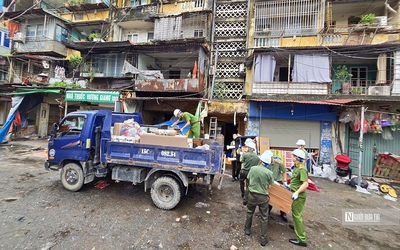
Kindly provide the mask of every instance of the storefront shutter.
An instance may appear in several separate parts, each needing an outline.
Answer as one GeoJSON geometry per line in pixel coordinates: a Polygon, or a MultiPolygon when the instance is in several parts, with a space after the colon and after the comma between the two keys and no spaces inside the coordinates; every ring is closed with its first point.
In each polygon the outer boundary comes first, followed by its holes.
{"type": "Polygon", "coordinates": [[[321,126],[319,121],[290,120],[280,119],[262,119],[261,122],[260,137],[268,137],[270,140],[270,145],[272,148],[274,147],[295,148],[297,140],[301,139],[305,140],[306,144],[306,148],[319,148],[321,139],[321,126]]]}

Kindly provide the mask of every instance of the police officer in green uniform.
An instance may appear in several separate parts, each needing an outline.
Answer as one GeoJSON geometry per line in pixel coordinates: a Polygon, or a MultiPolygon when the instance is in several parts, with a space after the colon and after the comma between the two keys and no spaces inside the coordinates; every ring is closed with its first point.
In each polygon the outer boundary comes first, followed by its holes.
{"type": "Polygon", "coordinates": [[[267,232],[268,210],[269,195],[268,194],[268,186],[274,184],[272,173],[268,168],[271,161],[271,156],[269,152],[264,152],[259,158],[259,162],[257,166],[252,166],[247,176],[248,182],[248,195],[247,212],[245,224],[244,228],[246,236],[251,234],[251,229],[253,216],[256,208],[258,206],[260,212],[261,224],[261,233],[260,242],[261,246],[265,246],[268,242],[267,232]]]}
{"type": "MultiPolygon", "coordinates": [[[[273,156],[272,161],[269,168],[272,171],[273,175],[274,181],[278,182],[278,183],[283,185],[289,189],[290,189],[287,183],[287,179],[286,168],[282,163],[282,159],[281,158],[277,156],[273,156]]],[[[280,211],[280,214],[283,221],[286,222],[288,221],[286,213],[282,211],[280,211]]],[[[269,214],[273,206],[269,205],[269,214]]]]}
{"type": "Polygon", "coordinates": [[[242,148],[242,153],[240,157],[241,167],[239,174],[240,188],[242,195],[243,200],[243,204],[246,205],[247,200],[247,196],[245,190],[246,189],[247,190],[248,183],[247,179],[247,175],[251,167],[255,166],[259,164],[260,160],[257,154],[255,153],[256,147],[255,143],[250,140],[245,142],[245,146],[243,147],[242,148]]]}
{"type": "Polygon", "coordinates": [[[306,168],[304,164],[305,158],[305,153],[300,149],[295,149],[292,153],[292,158],[294,163],[294,167],[290,183],[290,188],[293,194],[292,195],[293,202],[292,205],[293,228],[298,239],[288,239],[293,244],[306,247],[307,245],[305,228],[302,216],[306,199],[306,190],[308,186],[308,173],[306,168]]]}
{"type": "Polygon", "coordinates": [[[193,138],[193,136],[197,139],[201,138],[200,137],[200,128],[201,122],[200,124],[200,119],[188,112],[182,112],[181,110],[177,109],[175,109],[174,112],[175,117],[179,118],[178,119],[177,121],[172,124],[172,126],[175,126],[181,120],[185,121],[187,123],[181,128],[181,132],[188,126],[190,125],[190,129],[189,131],[188,138],[193,138]]]}

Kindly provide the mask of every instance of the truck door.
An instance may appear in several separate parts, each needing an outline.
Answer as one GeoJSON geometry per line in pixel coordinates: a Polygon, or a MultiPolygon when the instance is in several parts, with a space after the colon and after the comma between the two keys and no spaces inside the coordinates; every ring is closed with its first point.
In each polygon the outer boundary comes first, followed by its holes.
{"type": "Polygon", "coordinates": [[[49,153],[51,153],[51,149],[55,150],[54,155],[54,162],[61,162],[65,159],[79,160],[84,160],[87,158],[88,152],[90,148],[90,141],[91,140],[87,141],[84,131],[87,131],[87,127],[91,127],[87,122],[87,116],[80,114],[81,115],[75,114],[77,115],[68,115],[61,121],[57,131],[53,139],[53,145],[49,149],[49,153]]]}

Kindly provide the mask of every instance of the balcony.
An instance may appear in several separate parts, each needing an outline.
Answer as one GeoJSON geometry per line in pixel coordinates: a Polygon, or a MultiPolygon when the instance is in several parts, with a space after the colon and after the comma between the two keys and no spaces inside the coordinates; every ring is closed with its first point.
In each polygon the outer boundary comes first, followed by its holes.
{"type": "Polygon", "coordinates": [[[325,95],[329,94],[329,83],[315,83],[293,82],[254,82],[252,89],[252,94],[276,95],[283,95],[287,94],[292,95],[299,95],[303,94],[310,95],[325,95]]]}
{"type": "Polygon", "coordinates": [[[25,43],[20,42],[16,42],[15,45],[15,49],[16,53],[22,54],[23,53],[44,53],[51,54],[57,56],[63,56],[63,57],[67,56],[67,49],[64,45],[64,44],[58,41],[48,38],[28,37],[30,38],[26,38],[25,43]]]}
{"type": "Polygon", "coordinates": [[[183,92],[198,93],[204,91],[203,85],[199,84],[199,79],[150,79],[152,80],[146,79],[148,80],[135,80],[135,91],[154,92],[183,92]]]}
{"type": "Polygon", "coordinates": [[[376,84],[376,80],[363,80],[365,81],[354,80],[344,83],[333,80],[332,85],[331,94],[352,95],[357,95],[380,96],[391,96],[391,88],[389,80],[385,83],[376,84]]]}

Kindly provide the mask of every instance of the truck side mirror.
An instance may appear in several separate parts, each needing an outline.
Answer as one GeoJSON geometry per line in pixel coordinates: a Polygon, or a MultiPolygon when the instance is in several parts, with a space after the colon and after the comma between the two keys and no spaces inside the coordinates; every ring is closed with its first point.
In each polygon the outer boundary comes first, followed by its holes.
{"type": "Polygon", "coordinates": [[[52,126],[51,133],[53,135],[56,133],[59,126],[59,124],[58,123],[54,123],[52,126]]]}

